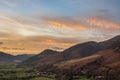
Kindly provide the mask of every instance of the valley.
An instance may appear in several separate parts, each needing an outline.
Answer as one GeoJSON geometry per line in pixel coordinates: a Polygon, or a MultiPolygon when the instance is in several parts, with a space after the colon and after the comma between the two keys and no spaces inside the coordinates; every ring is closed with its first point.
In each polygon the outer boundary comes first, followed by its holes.
{"type": "Polygon", "coordinates": [[[94,42],[92,41],[78,44],[71,47],[61,52],[55,51],[56,50],[47,49],[36,55],[28,56],[27,57],[22,55],[22,57],[16,58],[16,56],[14,56],[1,52],[0,55],[1,59],[0,70],[0,80],[119,80],[120,78],[120,36],[118,35],[111,39],[101,42],[94,42]],[[23,60],[20,62],[14,62],[14,60],[23,60]]]}
{"type": "MultiPolygon", "coordinates": [[[[7,65],[0,65],[0,80],[57,80],[55,78],[56,74],[53,74],[49,72],[40,72],[39,69],[40,68],[28,67],[23,66],[25,67],[21,66],[23,67],[19,67],[15,64],[9,64],[7,65]]],[[[80,77],[79,75],[79,79],[75,79],[78,80],[89,80],[87,77],[83,76],[80,77]]]]}
{"type": "Polygon", "coordinates": [[[0,80],[54,80],[54,76],[53,78],[51,77],[52,78],[44,77],[40,76],[38,73],[38,71],[37,73],[33,67],[18,67],[18,66],[14,64],[10,64],[8,65],[0,65],[0,80]]]}

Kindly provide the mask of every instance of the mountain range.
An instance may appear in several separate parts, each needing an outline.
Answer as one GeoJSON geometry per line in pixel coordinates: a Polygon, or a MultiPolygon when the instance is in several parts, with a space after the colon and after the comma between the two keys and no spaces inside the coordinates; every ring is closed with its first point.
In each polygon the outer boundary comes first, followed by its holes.
{"type": "MultiPolygon", "coordinates": [[[[120,35],[118,35],[111,39],[105,41],[99,42],[91,41],[78,44],[75,45],[61,52],[55,51],[56,50],[47,49],[36,55],[20,55],[14,56],[9,54],[3,53],[5,52],[0,52],[0,61],[22,61],[20,65],[29,66],[39,66],[39,71],[50,71],[56,73],[59,78],[60,78],[64,75],[62,74],[71,76],[76,75],[87,75],[91,76],[100,75],[104,76],[109,75],[109,77],[112,76],[120,76],[119,73],[120,75],[120,35]]],[[[115,77],[113,78],[117,78],[119,77],[115,77]]],[[[58,78],[57,80],[59,80],[58,78]]]]}
{"type": "MultiPolygon", "coordinates": [[[[120,35],[117,36],[111,39],[105,41],[99,42],[91,41],[83,43],[78,44],[71,47],[67,49],[62,52],[58,52],[53,50],[48,50],[50,49],[45,50],[37,55],[36,55],[32,57],[31,57],[22,63],[29,65],[27,64],[32,65],[42,65],[40,66],[44,65],[42,66],[47,65],[52,65],[57,63],[71,60],[76,59],[80,59],[85,57],[85,58],[98,53],[99,52],[107,50],[113,48],[111,47],[115,48],[115,47],[120,45],[118,44],[120,40],[120,35]]],[[[104,52],[103,54],[105,54],[104,52]]]]}

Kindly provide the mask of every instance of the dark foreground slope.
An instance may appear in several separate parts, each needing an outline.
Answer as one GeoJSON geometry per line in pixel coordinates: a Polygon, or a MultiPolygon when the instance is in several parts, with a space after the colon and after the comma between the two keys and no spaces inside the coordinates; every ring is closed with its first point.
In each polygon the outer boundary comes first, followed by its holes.
{"type": "MultiPolygon", "coordinates": [[[[57,78],[61,80],[63,80],[60,78],[64,76],[68,77],[69,76],[67,75],[72,76],[71,79],[72,80],[72,77],[73,79],[75,75],[76,76],[85,75],[90,77],[97,78],[100,76],[104,79],[101,80],[119,80],[120,78],[120,37],[117,36],[117,39],[115,36],[114,40],[112,39],[113,40],[107,48],[96,53],[90,56],[85,57],[81,58],[75,59],[70,60],[61,62],[54,65],[55,66],[53,67],[57,69],[52,69],[57,73],[59,72],[58,76],[57,78]]],[[[95,80],[97,80],[96,78],[95,80]]]]}

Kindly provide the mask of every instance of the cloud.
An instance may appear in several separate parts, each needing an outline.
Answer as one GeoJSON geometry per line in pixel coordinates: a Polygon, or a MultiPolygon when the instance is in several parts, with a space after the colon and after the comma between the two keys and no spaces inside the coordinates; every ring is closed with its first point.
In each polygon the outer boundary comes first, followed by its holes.
{"type": "Polygon", "coordinates": [[[115,33],[116,31],[117,33],[116,28],[118,29],[119,27],[115,27],[119,24],[115,25],[112,25],[116,23],[100,19],[95,19],[96,21],[94,22],[94,18],[91,19],[91,18],[86,19],[85,21],[78,18],[66,17],[54,17],[50,18],[46,16],[48,18],[32,18],[34,20],[31,20],[31,18],[27,18],[14,17],[2,15],[0,15],[0,41],[4,43],[1,47],[6,47],[11,49],[0,48],[3,51],[5,51],[9,53],[19,54],[22,53],[38,53],[43,50],[47,48],[59,50],[63,50],[75,44],[84,42],[89,41],[94,39],[99,41],[104,39],[107,37],[103,35],[112,32],[114,27],[115,29],[115,33]],[[107,26],[108,23],[109,27],[104,27],[102,26],[107,26]],[[109,32],[107,33],[107,29],[109,29],[109,32]],[[98,23],[101,24],[103,25],[98,25],[98,23]],[[55,46],[60,46],[60,48],[58,47],[55,46]],[[109,22],[111,23],[113,24],[109,24],[109,22]],[[101,30],[102,28],[103,32],[101,30]]]}
{"type": "Polygon", "coordinates": [[[47,24],[55,27],[65,28],[77,30],[85,30],[85,31],[89,29],[83,24],[82,23],[79,19],[79,21],[77,20],[75,20],[69,17],[63,17],[53,18],[45,17],[41,19],[47,24]]]}
{"type": "Polygon", "coordinates": [[[6,0],[1,0],[1,3],[10,7],[16,7],[17,5],[17,3],[12,1],[6,0]]]}
{"type": "Polygon", "coordinates": [[[60,50],[64,50],[64,48],[59,47],[55,46],[53,47],[52,48],[52,49],[62,51],[60,50]]]}
{"type": "Polygon", "coordinates": [[[80,40],[79,39],[75,39],[76,37],[75,35],[77,34],[76,30],[72,29],[68,29],[64,28],[49,26],[48,24],[44,24],[44,26],[41,26],[40,22],[35,21],[39,19],[33,18],[34,20],[23,18],[19,18],[20,16],[17,18],[18,17],[13,17],[8,15],[8,16],[2,14],[1,16],[0,14],[0,42],[1,40],[4,44],[0,47],[5,47],[0,49],[3,51],[7,51],[6,52],[14,54],[27,53],[37,53],[47,48],[52,48],[54,46],[58,45],[62,47],[62,48],[66,48],[76,43],[80,42],[80,40]],[[20,50],[23,49],[25,50],[20,50]]]}
{"type": "Polygon", "coordinates": [[[22,36],[18,38],[14,37],[16,36],[11,36],[7,34],[5,35],[4,33],[4,37],[1,39],[0,40],[0,41],[4,42],[2,43],[5,43],[0,46],[0,50],[6,52],[14,54],[18,54],[29,53],[27,54],[32,53],[38,53],[45,49],[49,48],[54,49],[51,47],[58,45],[64,48],[66,48],[72,45],[76,42],[78,42],[78,40],[74,40],[74,38],[72,42],[72,38],[67,38],[69,39],[65,38],[58,38],[50,36],[34,36],[22,37],[22,36]]]}
{"type": "Polygon", "coordinates": [[[26,50],[23,48],[14,48],[2,47],[3,49],[10,50],[26,50]]]}
{"type": "Polygon", "coordinates": [[[37,35],[39,32],[36,31],[40,28],[36,27],[32,26],[32,25],[27,23],[25,24],[21,22],[22,20],[21,18],[21,21],[17,20],[17,19],[12,17],[6,16],[1,15],[0,18],[0,28],[1,28],[0,32],[5,33],[11,34],[14,33],[20,35],[26,36],[37,35]]]}
{"type": "Polygon", "coordinates": [[[120,29],[120,24],[119,24],[112,22],[100,19],[94,18],[90,19],[89,18],[86,22],[90,25],[92,26],[96,26],[101,28],[108,29],[112,28],[113,29],[120,29]]]}
{"type": "MultiPolygon", "coordinates": [[[[79,0],[74,1],[72,0],[71,1],[70,3],[76,3],[74,4],[76,5],[72,4],[73,6],[70,5],[65,3],[66,7],[63,10],[62,6],[60,10],[58,8],[54,9],[53,6],[42,5],[42,1],[41,3],[36,3],[37,1],[34,2],[30,0],[21,0],[20,3],[14,2],[10,2],[10,0],[2,0],[3,2],[2,4],[6,5],[10,7],[16,7],[14,6],[20,5],[20,6],[13,9],[12,9],[10,13],[8,9],[4,8],[6,12],[7,10],[9,13],[5,12],[3,14],[0,10],[0,41],[2,45],[0,46],[0,50],[5,51],[9,53],[16,53],[14,54],[21,53],[38,53],[43,50],[48,48],[58,50],[63,50],[69,47],[78,43],[86,42],[87,41],[94,40],[98,41],[103,40],[109,37],[120,33],[120,24],[115,21],[111,21],[113,17],[111,14],[111,10],[107,9],[103,9],[100,6],[100,9],[99,9],[94,6],[90,7],[90,9],[88,9],[88,3],[85,2],[90,0],[84,0],[82,2],[79,0]],[[96,18],[91,18],[92,15],[92,17],[97,16],[101,16],[96,18]],[[78,5],[80,3],[83,5],[78,5]],[[73,12],[69,14],[68,12],[73,12]],[[79,13],[79,9],[80,7],[80,11],[79,13]],[[69,15],[73,14],[72,15],[72,16],[69,15]],[[75,12],[77,11],[78,13],[75,12]],[[105,18],[100,18],[103,17],[105,18]]],[[[63,0],[66,1],[70,2],[67,0],[63,0]]],[[[90,1],[90,5],[92,2],[90,1]]],[[[100,5],[96,4],[97,5],[99,6],[100,5]]]]}
{"type": "Polygon", "coordinates": [[[43,35],[45,36],[35,36],[27,37],[29,40],[43,43],[54,44],[60,43],[61,45],[61,43],[64,44],[72,44],[80,42],[80,40],[78,39],[73,38],[75,37],[56,37],[45,35],[47,36],[43,35]]]}

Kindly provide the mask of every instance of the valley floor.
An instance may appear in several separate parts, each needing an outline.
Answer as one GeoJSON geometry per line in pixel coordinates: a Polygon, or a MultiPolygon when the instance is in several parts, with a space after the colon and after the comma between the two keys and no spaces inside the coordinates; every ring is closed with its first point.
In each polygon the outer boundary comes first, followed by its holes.
{"type": "MultiPolygon", "coordinates": [[[[41,72],[37,71],[38,70],[32,67],[19,67],[14,64],[9,64],[7,65],[0,65],[0,80],[56,80],[55,77],[55,75],[44,76],[40,76],[39,72],[40,73],[41,72]]],[[[76,79],[79,80],[90,80],[85,78],[86,77],[82,77],[82,79],[76,79]]]]}
{"type": "Polygon", "coordinates": [[[36,73],[32,67],[17,67],[16,65],[12,64],[8,65],[0,65],[0,80],[54,80],[54,78],[52,78],[40,77],[39,74],[36,73]]]}

